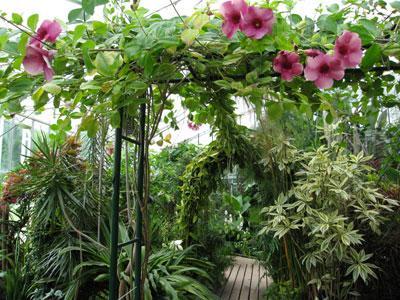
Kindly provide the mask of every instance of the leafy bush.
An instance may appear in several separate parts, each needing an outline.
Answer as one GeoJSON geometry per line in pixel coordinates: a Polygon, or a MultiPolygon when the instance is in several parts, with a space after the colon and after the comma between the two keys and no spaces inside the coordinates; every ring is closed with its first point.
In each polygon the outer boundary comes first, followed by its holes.
{"type": "Polygon", "coordinates": [[[354,155],[346,154],[344,150],[338,147],[331,148],[321,147],[314,152],[298,153],[298,163],[302,168],[296,175],[297,179],[292,189],[286,194],[280,194],[274,205],[262,209],[266,219],[266,225],[260,233],[271,233],[282,241],[288,271],[290,280],[298,286],[309,285],[311,294],[315,297],[319,295],[343,298],[355,292],[356,283],[361,279],[365,282],[376,276],[377,267],[369,262],[372,255],[365,252],[365,244],[362,232],[368,230],[379,234],[381,226],[385,220],[383,213],[391,210],[398,202],[384,197],[376,188],[374,183],[367,180],[366,174],[372,170],[366,163],[371,159],[362,154],[354,155]]]}
{"type": "Polygon", "coordinates": [[[204,283],[211,285],[211,278],[208,272],[213,268],[213,264],[192,257],[194,245],[183,250],[177,250],[172,247],[162,249],[152,254],[149,259],[147,281],[148,279],[147,287],[151,290],[152,299],[170,299],[174,300],[181,299],[201,299],[205,300],[214,299],[215,297],[204,283]]]}

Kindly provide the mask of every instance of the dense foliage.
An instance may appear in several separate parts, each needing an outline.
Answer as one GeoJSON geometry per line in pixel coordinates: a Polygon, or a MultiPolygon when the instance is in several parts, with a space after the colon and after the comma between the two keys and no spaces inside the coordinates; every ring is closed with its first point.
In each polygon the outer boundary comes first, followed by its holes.
{"type": "MultiPolygon", "coordinates": [[[[123,134],[139,140],[139,105],[146,111],[144,142],[144,198],[135,202],[143,215],[143,252],[143,287],[146,297],[209,297],[209,278],[203,269],[212,269],[221,274],[227,260],[223,251],[229,222],[221,220],[227,209],[254,235],[259,227],[255,212],[261,206],[266,206],[269,233],[257,240],[256,247],[262,251],[248,251],[262,258],[276,281],[274,293],[343,298],[363,288],[359,282],[379,274],[369,261],[373,259],[362,241],[363,236],[374,238],[380,228],[388,226],[380,214],[386,210],[393,225],[397,222],[390,210],[395,202],[388,200],[399,188],[398,125],[382,133],[385,109],[399,106],[397,94],[400,90],[397,74],[400,68],[399,1],[344,0],[342,4],[318,8],[314,19],[293,13],[295,0],[248,1],[238,0],[226,1],[219,12],[208,5],[189,16],[182,16],[171,1],[177,15],[167,20],[128,1],[100,0],[72,0],[80,6],[69,13],[67,23],[57,20],[42,20],[35,13],[25,20],[17,13],[0,15],[8,27],[0,28],[0,115],[9,118],[27,111],[27,97],[32,99],[35,113],[43,111],[46,105],[53,105],[58,117],[48,138],[37,143],[38,149],[22,168],[10,174],[6,180],[0,208],[2,215],[2,285],[10,299],[73,298],[106,297],[110,244],[107,226],[110,212],[106,200],[110,198],[111,174],[108,160],[113,148],[107,146],[108,127],[123,127],[123,134]],[[182,164],[170,174],[156,171],[168,171],[169,159],[150,159],[150,145],[171,139],[158,130],[160,121],[177,128],[175,100],[189,112],[192,126],[209,123],[216,139],[188,164],[192,151],[176,159],[182,164]],[[236,166],[244,172],[251,187],[248,195],[218,195],[224,176],[236,166]],[[255,112],[258,119],[265,118],[256,133],[236,124],[236,97],[242,98],[255,112]],[[80,124],[77,134],[91,138],[88,159],[80,156],[78,138],[67,138],[75,119],[80,124]],[[169,238],[201,245],[182,252],[168,249],[169,238]],[[293,131],[297,146],[310,149],[321,144],[327,145],[310,152],[297,151],[284,134],[293,131]],[[209,260],[214,264],[203,263],[204,268],[187,268],[190,255],[209,260]],[[149,217],[159,209],[166,216],[178,215],[179,225],[160,217],[157,222],[149,217]],[[375,155],[371,164],[379,172],[371,175],[361,151],[375,155]],[[103,6],[104,18],[96,21],[92,17],[97,6],[103,6]],[[157,228],[172,226],[166,238],[157,237],[157,228]],[[275,120],[281,120],[281,130],[265,129],[275,120]],[[159,177],[152,189],[150,182],[159,177]]],[[[125,243],[134,233],[133,207],[137,196],[134,175],[137,170],[138,150],[125,145],[124,178],[121,205],[120,240],[125,243]]],[[[126,298],[134,288],[132,247],[124,246],[118,264],[119,295],[126,298]]]]}

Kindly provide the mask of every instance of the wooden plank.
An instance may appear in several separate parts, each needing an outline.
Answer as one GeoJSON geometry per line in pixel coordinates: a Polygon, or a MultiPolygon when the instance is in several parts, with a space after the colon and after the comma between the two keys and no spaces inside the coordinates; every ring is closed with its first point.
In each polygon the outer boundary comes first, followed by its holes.
{"type": "Polygon", "coordinates": [[[263,299],[263,296],[267,287],[268,277],[265,268],[259,264],[260,272],[259,289],[259,299],[263,299]]]}
{"type": "Polygon", "coordinates": [[[224,274],[225,280],[221,288],[219,293],[217,294],[221,297],[227,284],[230,277],[232,273],[234,266],[235,265],[233,265],[229,266],[225,271],[224,274]]]}
{"type": "Polygon", "coordinates": [[[253,274],[254,263],[251,261],[245,266],[247,267],[247,271],[244,278],[240,295],[240,299],[246,300],[250,299],[250,292],[252,284],[253,274]]]}
{"type": "Polygon", "coordinates": [[[221,299],[224,300],[229,300],[229,298],[232,292],[232,290],[234,287],[236,279],[240,270],[240,265],[235,264],[233,267],[229,277],[225,286],[222,292],[221,293],[221,299]]]}
{"type": "Polygon", "coordinates": [[[259,277],[259,266],[257,262],[255,261],[253,264],[253,270],[251,287],[249,296],[249,300],[258,300],[259,298],[258,294],[259,286],[259,281],[258,283],[259,277]]]}
{"type": "Polygon", "coordinates": [[[246,271],[247,268],[245,267],[248,265],[242,262],[238,262],[240,263],[239,266],[240,270],[239,270],[237,278],[235,281],[234,287],[231,292],[231,294],[229,298],[229,300],[237,300],[239,299],[242,286],[246,271]]]}

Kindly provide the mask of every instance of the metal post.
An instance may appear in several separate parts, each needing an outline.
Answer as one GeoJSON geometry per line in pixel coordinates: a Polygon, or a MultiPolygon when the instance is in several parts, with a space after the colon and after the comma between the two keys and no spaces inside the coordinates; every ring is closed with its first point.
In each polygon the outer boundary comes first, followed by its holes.
{"type": "Polygon", "coordinates": [[[120,126],[116,129],[115,134],[114,164],[113,177],[113,190],[111,206],[111,221],[110,225],[111,229],[111,249],[110,268],[109,291],[109,300],[118,300],[118,280],[117,276],[118,262],[118,230],[119,208],[120,183],[121,163],[122,137],[123,108],[119,110],[120,116],[120,126]]]}
{"type": "Polygon", "coordinates": [[[143,203],[144,193],[144,164],[145,142],[145,132],[146,110],[146,104],[140,104],[140,117],[139,154],[138,169],[137,178],[137,183],[138,197],[136,205],[136,226],[135,239],[136,243],[135,260],[135,300],[140,300],[142,291],[140,287],[141,285],[141,271],[142,264],[141,257],[142,235],[142,214],[141,207],[143,203]]]}

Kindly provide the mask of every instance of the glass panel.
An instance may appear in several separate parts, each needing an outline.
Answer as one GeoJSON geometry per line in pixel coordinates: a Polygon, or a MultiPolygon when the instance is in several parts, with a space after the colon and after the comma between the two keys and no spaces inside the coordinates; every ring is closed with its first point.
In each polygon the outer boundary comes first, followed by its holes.
{"type": "Polygon", "coordinates": [[[8,121],[4,120],[3,134],[5,133],[2,140],[2,146],[1,148],[2,152],[1,157],[0,172],[2,173],[7,172],[13,169],[18,166],[20,162],[21,148],[22,129],[15,125],[14,121],[8,121]]]}

